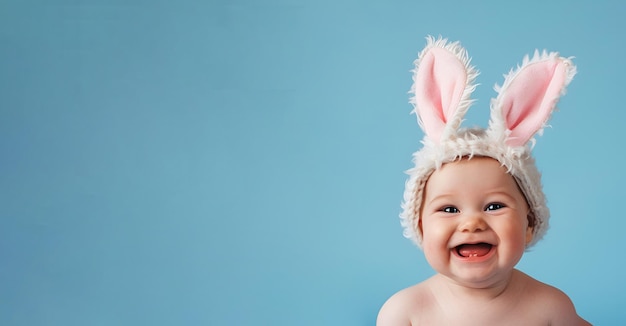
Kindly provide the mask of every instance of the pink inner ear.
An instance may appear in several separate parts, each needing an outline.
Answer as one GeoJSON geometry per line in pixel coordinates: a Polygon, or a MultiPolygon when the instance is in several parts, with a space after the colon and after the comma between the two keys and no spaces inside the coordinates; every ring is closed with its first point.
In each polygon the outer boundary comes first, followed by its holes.
{"type": "Polygon", "coordinates": [[[466,85],[467,79],[467,73],[463,64],[451,53],[443,49],[437,48],[433,48],[421,58],[415,81],[415,93],[417,109],[425,132],[432,140],[438,142],[448,120],[458,108],[459,103],[466,85]]]}
{"type": "Polygon", "coordinates": [[[541,129],[549,117],[556,103],[565,84],[566,70],[562,62],[555,60],[534,63],[524,68],[515,78],[506,90],[506,95],[502,100],[503,115],[508,128],[511,132],[507,141],[509,146],[521,146],[527,143],[536,132],[541,129]]]}

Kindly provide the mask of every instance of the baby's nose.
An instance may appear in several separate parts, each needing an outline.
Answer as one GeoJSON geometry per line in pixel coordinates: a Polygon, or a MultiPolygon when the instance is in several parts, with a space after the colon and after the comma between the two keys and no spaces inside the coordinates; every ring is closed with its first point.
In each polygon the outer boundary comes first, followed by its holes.
{"type": "Polygon", "coordinates": [[[476,214],[463,219],[459,225],[459,230],[462,232],[478,232],[487,230],[488,226],[484,219],[476,214]]]}

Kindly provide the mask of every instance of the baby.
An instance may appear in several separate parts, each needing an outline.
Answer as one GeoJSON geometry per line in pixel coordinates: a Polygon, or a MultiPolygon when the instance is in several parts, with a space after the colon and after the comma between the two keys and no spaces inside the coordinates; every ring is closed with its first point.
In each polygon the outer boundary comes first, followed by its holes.
{"type": "Polygon", "coordinates": [[[407,181],[401,218],[406,235],[423,249],[426,259],[437,273],[426,281],[400,291],[386,301],[379,313],[376,325],[590,325],[577,315],[573,303],[566,294],[515,269],[525,250],[541,239],[548,227],[549,212],[542,189],[540,176],[530,152],[534,135],[542,130],[557,102],[577,71],[569,59],[559,57],[557,53],[536,53],[532,59],[525,58],[522,66],[508,74],[502,87],[495,87],[499,95],[491,102],[491,117],[487,129],[460,129],[460,124],[472,101],[470,96],[475,87],[473,83],[478,73],[470,64],[466,51],[459,44],[430,38],[416,62],[412,102],[425,135],[422,149],[414,154],[415,167],[408,171],[411,178],[407,181]]]}

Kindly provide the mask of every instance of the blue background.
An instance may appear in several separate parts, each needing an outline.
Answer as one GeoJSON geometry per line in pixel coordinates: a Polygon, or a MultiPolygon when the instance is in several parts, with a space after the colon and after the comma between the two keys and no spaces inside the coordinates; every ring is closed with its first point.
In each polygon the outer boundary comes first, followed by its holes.
{"type": "Polygon", "coordinates": [[[475,1],[237,0],[203,1],[96,0],[34,1],[2,0],[0,8],[0,325],[373,325],[379,307],[392,294],[433,274],[418,248],[402,237],[398,217],[407,168],[422,136],[408,101],[412,64],[429,34],[462,41],[481,73],[466,126],[486,124],[493,84],[537,47],[574,57],[579,71],[535,150],[552,213],[549,233],[518,265],[523,271],[570,294],[580,314],[596,325],[626,324],[626,284],[622,266],[625,222],[623,206],[624,100],[626,3],[615,1],[475,1]]]}

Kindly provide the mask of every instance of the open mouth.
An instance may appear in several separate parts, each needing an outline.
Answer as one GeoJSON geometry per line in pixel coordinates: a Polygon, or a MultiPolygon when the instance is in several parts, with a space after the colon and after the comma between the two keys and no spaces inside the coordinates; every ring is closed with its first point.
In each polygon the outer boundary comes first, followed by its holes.
{"type": "Polygon", "coordinates": [[[467,258],[472,257],[481,257],[486,255],[493,249],[493,245],[487,243],[481,242],[482,243],[470,244],[462,244],[454,248],[455,252],[461,257],[467,258]]]}

